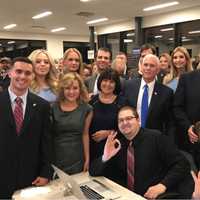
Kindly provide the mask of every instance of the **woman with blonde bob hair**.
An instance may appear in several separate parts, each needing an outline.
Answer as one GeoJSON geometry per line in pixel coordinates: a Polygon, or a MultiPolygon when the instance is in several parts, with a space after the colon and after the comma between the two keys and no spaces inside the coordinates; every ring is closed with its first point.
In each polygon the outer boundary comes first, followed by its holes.
{"type": "Polygon", "coordinates": [[[69,174],[73,174],[88,170],[89,164],[89,128],[92,116],[92,107],[88,103],[88,94],[83,82],[80,76],[76,73],[69,72],[63,76],[59,83],[59,93],[58,100],[52,107],[53,134],[53,155],[54,164],[60,168],[64,171],[69,174]]]}
{"type": "Polygon", "coordinates": [[[64,74],[68,72],[77,72],[81,77],[83,74],[83,62],[81,53],[75,48],[70,48],[66,50],[63,57],[64,74]]]}
{"type": "Polygon", "coordinates": [[[179,80],[181,74],[184,73],[192,71],[192,65],[191,61],[190,56],[186,48],[181,46],[179,46],[174,49],[171,55],[172,63],[170,71],[171,72],[167,75],[166,75],[163,81],[163,83],[173,89],[175,93],[178,84],[178,80],[179,80]]]}
{"type": "Polygon", "coordinates": [[[46,50],[42,49],[36,49],[38,50],[34,50],[29,56],[29,59],[33,62],[33,66],[34,72],[35,75],[31,85],[31,87],[30,89],[39,96],[43,98],[51,103],[56,101],[57,95],[56,97],[57,89],[57,82],[55,65],[54,61],[50,55],[46,50]]]}

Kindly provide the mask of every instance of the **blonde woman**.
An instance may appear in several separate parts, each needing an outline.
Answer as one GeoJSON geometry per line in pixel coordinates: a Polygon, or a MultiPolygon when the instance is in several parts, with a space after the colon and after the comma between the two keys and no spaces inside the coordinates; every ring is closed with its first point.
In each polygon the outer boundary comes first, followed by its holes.
{"type": "Polygon", "coordinates": [[[178,84],[178,80],[179,80],[181,74],[184,73],[192,71],[192,65],[191,61],[190,56],[186,48],[184,47],[179,46],[174,49],[171,55],[172,61],[172,65],[170,71],[170,73],[164,77],[163,83],[173,89],[174,93],[175,92],[178,84]]]}
{"type": "Polygon", "coordinates": [[[59,83],[58,102],[55,103],[52,108],[53,130],[54,164],[60,168],[64,171],[69,174],[73,174],[78,173],[82,171],[86,171],[88,169],[89,161],[89,136],[88,132],[92,116],[92,107],[88,103],[88,94],[86,89],[80,76],[76,73],[71,73],[69,72],[63,76],[59,83]]]}
{"type": "Polygon", "coordinates": [[[30,89],[39,96],[43,98],[51,103],[56,101],[57,96],[56,95],[57,82],[55,65],[53,60],[49,53],[46,50],[42,49],[36,49],[38,50],[34,50],[29,56],[29,58],[33,63],[34,69],[34,73],[35,75],[31,85],[31,87],[30,89]]]}
{"type": "Polygon", "coordinates": [[[63,59],[64,73],[71,72],[76,72],[80,75],[82,76],[83,72],[83,62],[81,53],[75,48],[70,48],[66,50],[64,54],[63,59]]]}

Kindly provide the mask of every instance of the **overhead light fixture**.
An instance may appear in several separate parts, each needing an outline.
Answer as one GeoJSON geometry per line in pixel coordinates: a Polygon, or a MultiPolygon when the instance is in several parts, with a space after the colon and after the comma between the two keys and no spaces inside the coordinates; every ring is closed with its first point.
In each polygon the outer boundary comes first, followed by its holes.
{"type": "Polygon", "coordinates": [[[53,13],[51,11],[47,11],[36,15],[31,18],[33,19],[37,19],[45,17],[50,15],[53,13]]]}
{"type": "Polygon", "coordinates": [[[16,42],[14,41],[8,41],[7,44],[14,44],[16,42]]]}
{"type": "Polygon", "coordinates": [[[132,43],[134,41],[131,39],[124,39],[124,43],[132,43]]]}
{"type": "Polygon", "coordinates": [[[143,9],[143,11],[150,11],[164,8],[172,6],[179,4],[179,2],[178,1],[174,1],[172,2],[161,4],[160,4],[153,6],[148,7],[143,9]]]}
{"type": "Polygon", "coordinates": [[[158,35],[154,36],[154,38],[158,39],[164,37],[161,35],[158,35]]]}
{"type": "Polygon", "coordinates": [[[52,29],[51,32],[57,32],[61,31],[66,30],[66,27],[60,27],[58,28],[52,29]]]}
{"type": "Polygon", "coordinates": [[[190,31],[187,33],[191,34],[195,34],[200,33],[200,30],[195,30],[197,31],[190,31]]]}
{"type": "Polygon", "coordinates": [[[167,40],[173,41],[174,39],[175,38],[170,38],[167,40]]]}
{"type": "Polygon", "coordinates": [[[160,29],[161,32],[171,31],[175,29],[171,27],[169,28],[160,29]]]}
{"type": "Polygon", "coordinates": [[[90,0],[80,0],[80,2],[88,2],[92,0],[90,0]]]}
{"type": "Polygon", "coordinates": [[[135,33],[134,33],[127,33],[127,35],[125,36],[130,37],[135,35],[135,33]]]}
{"type": "Polygon", "coordinates": [[[182,36],[182,42],[185,42],[193,40],[190,38],[185,38],[187,37],[183,38],[182,36]]]}
{"type": "Polygon", "coordinates": [[[109,19],[107,18],[99,18],[99,19],[88,21],[87,24],[92,24],[106,21],[109,19]]]}
{"type": "Polygon", "coordinates": [[[4,30],[5,28],[6,30],[11,29],[17,26],[17,24],[11,24],[4,26],[4,30]]]}

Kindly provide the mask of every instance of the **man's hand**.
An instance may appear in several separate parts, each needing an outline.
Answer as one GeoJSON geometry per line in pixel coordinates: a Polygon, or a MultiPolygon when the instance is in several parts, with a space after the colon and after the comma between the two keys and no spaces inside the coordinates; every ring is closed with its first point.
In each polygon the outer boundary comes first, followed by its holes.
{"type": "Polygon", "coordinates": [[[195,185],[195,186],[193,194],[193,199],[198,200],[200,199],[200,171],[199,171],[197,176],[193,171],[191,172],[195,185]]]}
{"type": "Polygon", "coordinates": [[[108,160],[117,154],[117,153],[121,148],[121,144],[119,140],[114,137],[117,135],[117,132],[113,133],[113,131],[107,138],[107,140],[104,148],[103,161],[107,161],[108,160]]]}
{"type": "Polygon", "coordinates": [[[190,142],[193,143],[197,142],[198,140],[198,135],[196,135],[193,131],[193,124],[188,130],[188,134],[190,142]]]}
{"type": "Polygon", "coordinates": [[[83,171],[84,172],[88,171],[89,167],[89,160],[87,160],[84,162],[83,171]]]}
{"type": "Polygon", "coordinates": [[[101,130],[99,131],[98,131],[93,134],[92,135],[92,139],[97,142],[99,142],[107,138],[108,136],[111,132],[110,130],[101,130]]]}
{"type": "Polygon", "coordinates": [[[49,181],[47,178],[41,177],[37,177],[32,183],[32,185],[38,186],[42,186],[46,185],[49,181]]]}
{"type": "Polygon", "coordinates": [[[154,199],[158,197],[158,195],[159,195],[165,192],[167,188],[166,187],[166,186],[160,183],[159,184],[149,187],[147,191],[144,195],[145,198],[150,199],[154,199]]]}

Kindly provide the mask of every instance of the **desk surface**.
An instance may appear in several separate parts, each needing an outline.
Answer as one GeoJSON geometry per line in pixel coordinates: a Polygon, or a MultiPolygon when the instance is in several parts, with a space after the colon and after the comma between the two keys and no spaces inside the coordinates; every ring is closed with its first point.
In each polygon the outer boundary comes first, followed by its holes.
{"type": "Polygon", "coordinates": [[[136,194],[132,192],[124,187],[114,182],[107,178],[100,176],[102,177],[92,177],[87,174],[89,173],[83,173],[83,172],[79,174],[72,175],[75,180],[80,184],[84,182],[88,181],[94,178],[98,180],[102,183],[108,187],[113,190],[120,195],[120,196],[119,200],[128,200],[132,199],[137,200],[142,200],[146,199],[141,196],[136,194]]]}
{"type": "MultiPolygon", "coordinates": [[[[115,192],[120,195],[119,200],[128,200],[132,199],[137,200],[144,200],[145,198],[132,192],[116,183],[104,177],[92,177],[87,174],[89,173],[83,173],[83,172],[78,174],[72,175],[73,179],[79,184],[90,181],[93,179],[95,179],[99,181],[115,192]]],[[[47,195],[40,195],[32,196],[32,198],[28,197],[28,198],[21,197],[21,191],[29,193],[31,188],[27,188],[27,191],[24,189],[20,191],[15,192],[14,196],[13,194],[13,199],[18,200],[30,200],[35,199],[33,200],[37,200],[56,199],[54,198],[49,198],[49,195],[47,198],[47,195]]],[[[63,188],[64,186],[61,181],[57,179],[52,181],[46,186],[40,187],[40,189],[42,188],[49,189],[52,191],[58,190],[57,194],[59,193],[63,193],[63,188]]],[[[60,198],[58,199],[62,199],[64,198],[60,198]]]]}

